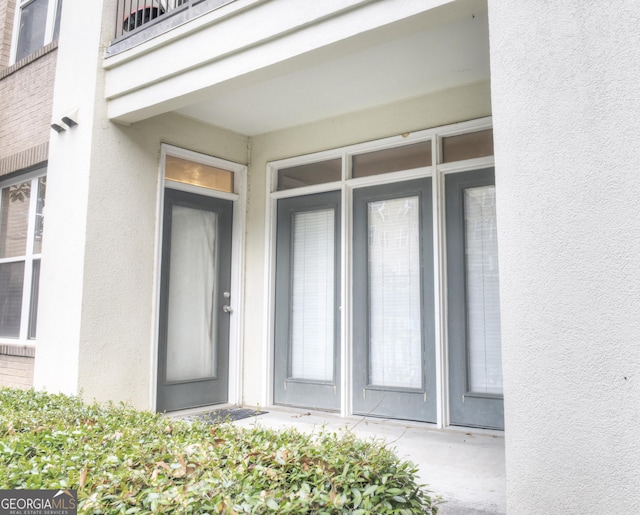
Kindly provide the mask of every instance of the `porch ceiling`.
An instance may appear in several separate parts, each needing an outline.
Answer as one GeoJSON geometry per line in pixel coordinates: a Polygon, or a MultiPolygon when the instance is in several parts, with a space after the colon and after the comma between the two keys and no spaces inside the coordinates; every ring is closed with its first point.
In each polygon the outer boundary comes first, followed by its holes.
{"type": "Polygon", "coordinates": [[[251,136],[396,102],[442,90],[489,79],[489,46],[487,13],[465,10],[455,19],[427,28],[415,19],[413,24],[368,33],[358,41],[342,44],[272,70],[267,74],[259,74],[223,84],[208,93],[206,98],[177,109],[181,114],[243,134],[251,136]]]}

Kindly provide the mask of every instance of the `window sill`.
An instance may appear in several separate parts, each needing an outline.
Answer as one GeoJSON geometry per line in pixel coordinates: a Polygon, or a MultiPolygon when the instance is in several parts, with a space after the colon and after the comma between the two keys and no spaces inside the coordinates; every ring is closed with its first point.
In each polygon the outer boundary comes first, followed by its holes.
{"type": "Polygon", "coordinates": [[[0,355],[9,355],[13,356],[35,358],[35,343],[29,343],[13,342],[9,343],[6,339],[5,341],[0,340],[0,355]]]}
{"type": "Polygon", "coordinates": [[[14,63],[3,70],[0,70],[0,80],[4,79],[42,57],[58,49],[58,41],[56,40],[44,46],[22,59],[14,63]]]}

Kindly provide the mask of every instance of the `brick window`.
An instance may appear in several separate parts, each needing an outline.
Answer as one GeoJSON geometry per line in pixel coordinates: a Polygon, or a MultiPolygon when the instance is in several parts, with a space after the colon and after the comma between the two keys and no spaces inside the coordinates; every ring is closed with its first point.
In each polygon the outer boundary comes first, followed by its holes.
{"type": "Polygon", "coordinates": [[[58,38],[60,22],[60,16],[62,0],[18,0],[18,7],[16,11],[16,16],[13,52],[13,62],[21,60],[50,42],[58,38]]]}
{"type": "Polygon", "coordinates": [[[28,175],[0,183],[0,339],[18,340],[23,341],[35,339],[36,330],[38,295],[46,187],[45,169],[41,169],[28,175]]]}

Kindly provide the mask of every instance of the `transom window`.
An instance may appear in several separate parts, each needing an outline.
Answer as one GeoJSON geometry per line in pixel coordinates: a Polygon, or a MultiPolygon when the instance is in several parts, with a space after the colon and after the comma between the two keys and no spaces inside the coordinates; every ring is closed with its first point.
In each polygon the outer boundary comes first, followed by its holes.
{"type": "Polygon", "coordinates": [[[22,340],[34,340],[36,335],[38,295],[45,207],[46,183],[45,169],[39,171],[9,182],[0,183],[0,339],[22,340]]]}

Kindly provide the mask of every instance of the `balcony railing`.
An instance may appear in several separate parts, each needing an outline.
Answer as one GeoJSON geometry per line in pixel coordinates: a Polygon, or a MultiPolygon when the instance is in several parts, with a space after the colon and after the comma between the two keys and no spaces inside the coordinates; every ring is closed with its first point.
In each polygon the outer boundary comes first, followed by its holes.
{"type": "MultiPolygon", "coordinates": [[[[234,0],[117,0],[116,17],[114,43],[157,25],[170,18],[179,18],[176,22],[177,24],[189,18],[217,8],[234,0]]],[[[165,30],[169,30],[174,24],[170,24],[165,30]]]]}

